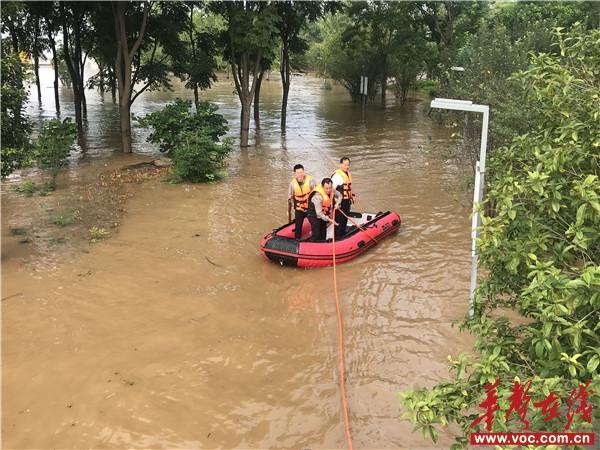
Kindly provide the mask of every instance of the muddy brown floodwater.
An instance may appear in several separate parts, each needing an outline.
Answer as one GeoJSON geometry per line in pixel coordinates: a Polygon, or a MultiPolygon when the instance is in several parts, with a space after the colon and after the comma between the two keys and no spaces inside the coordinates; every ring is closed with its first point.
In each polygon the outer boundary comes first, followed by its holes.
{"type": "MultiPolygon", "coordinates": [[[[88,93],[89,129],[83,158],[73,158],[57,192],[45,198],[23,196],[3,185],[2,300],[2,439],[4,448],[341,448],[345,446],[337,373],[337,333],[331,269],[299,270],[279,267],[260,258],[259,243],[263,235],[286,220],[286,190],[294,163],[302,162],[315,177],[329,176],[342,154],[351,157],[355,189],[367,210],[396,210],[404,220],[401,231],[366,254],[337,268],[345,324],[348,396],[355,448],[431,448],[434,444],[411,432],[412,425],[399,417],[398,390],[430,386],[448,377],[447,356],[470,348],[470,340],[450,324],[466,312],[469,269],[469,211],[449,194],[446,187],[459,182],[456,169],[445,163],[437,150],[448,146],[447,132],[427,118],[427,101],[411,101],[402,108],[391,101],[385,111],[374,105],[363,114],[340,87],[322,91],[320,79],[294,77],[290,101],[287,136],[282,138],[278,129],[280,86],[274,77],[263,86],[262,128],[249,150],[234,152],[229,161],[230,176],[215,185],[172,185],[156,179],[130,186],[122,215],[110,238],[96,245],[71,239],[71,227],[63,227],[64,241],[45,252],[11,234],[11,227],[27,227],[45,200],[70,204],[79,186],[94,182],[101,171],[140,161],[143,157],[112,155],[118,144],[116,106],[92,92],[88,93]]],[[[223,80],[207,93],[237,130],[238,105],[230,82],[223,80]]],[[[155,110],[176,96],[191,97],[180,87],[173,93],[149,93],[136,102],[135,114],[155,110]]],[[[35,117],[50,117],[53,113],[51,78],[45,78],[43,108],[33,103],[28,112],[35,117]]],[[[145,130],[135,130],[135,151],[151,154],[157,150],[144,142],[145,130]]],[[[453,440],[450,431],[441,435],[437,448],[447,448],[453,440]]],[[[64,110],[69,113],[69,92],[63,89],[64,110]]]]}

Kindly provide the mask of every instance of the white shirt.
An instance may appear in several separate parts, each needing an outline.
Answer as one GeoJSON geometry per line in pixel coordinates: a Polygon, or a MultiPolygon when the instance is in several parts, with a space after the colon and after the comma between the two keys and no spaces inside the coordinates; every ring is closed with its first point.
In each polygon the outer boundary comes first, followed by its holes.
{"type": "Polygon", "coordinates": [[[337,187],[344,184],[344,181],[343,176],[336,172],[332,177],[332,182],[334,190],[337,187]]]}

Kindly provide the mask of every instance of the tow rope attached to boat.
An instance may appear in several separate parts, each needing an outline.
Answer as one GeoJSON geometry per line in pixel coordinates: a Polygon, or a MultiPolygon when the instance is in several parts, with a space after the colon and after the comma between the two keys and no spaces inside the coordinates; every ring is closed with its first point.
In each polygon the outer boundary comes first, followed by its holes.
{"type": "Polygon", "coordinates": [[[340,209],[339,211],[353,224],[360,230],[364,232],[365,232],[366,235],[376,243],[378,243],[377,239],[370,235],[369,232],[362,227],[355,221],[350,217],[347,215],[340,209]]]}
{"type": "MultiPolygon", "coordinates": [[[[346,393],[345,374],[344,345],[343,328],[343,323],[337,283],[336,259],[335,244],[335,228],[333,228],[332,233],[333,265],[333,284],[335,297],[338,326],[339,342],[339,378],[345,427],[345,434],[348,447],[349,450],[353,449],[349,418],[347,395],[346,393]]],[[[335,209],[333,209],[331,215],[332,220],[334,220],[334,213],[335,209]]]]}

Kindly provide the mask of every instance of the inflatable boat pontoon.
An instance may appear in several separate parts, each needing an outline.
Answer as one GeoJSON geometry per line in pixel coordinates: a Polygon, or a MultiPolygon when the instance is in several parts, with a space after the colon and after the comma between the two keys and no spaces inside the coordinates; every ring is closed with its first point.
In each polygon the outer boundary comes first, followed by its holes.
{"type": "MultiPolygon", "coordinates": [[[[305,218],[302,231],[302,238],[299,242],[294,239],[295,224],[292,222],[284,225],[265,236],[261,244],[261,250],[264,257],[272,261],[285,265],[297,267],[319,267],[333,265],[332,225],[328,227],[327,240],[318,242],[310,242],[311,229],[309,221],[305,218]]],[[[361,254],[386,237],[397,231],[401,223],[400,217],[393,211],[375,213],[366,213],[350,212],[349,217],[361,227],[358,228],[348,220],[347,232],[343,238],[335,242],[336,263],[342,263],[350,260],[361,254]]]]}

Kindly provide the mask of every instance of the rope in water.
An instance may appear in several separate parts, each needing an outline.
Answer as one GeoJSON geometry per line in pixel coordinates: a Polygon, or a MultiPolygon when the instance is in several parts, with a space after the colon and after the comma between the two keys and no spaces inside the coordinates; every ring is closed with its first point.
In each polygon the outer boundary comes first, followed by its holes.
{"type": "Polygon", "coordinates": [[[359,208],[364,215],[365,211],[361,204],[360,200],[359,200],[358,196],[355,195],[354,197],[354,201],[356,201],[359,208]]]}
{"type": "MultiPolygon", "coordinates": [[[[335,244],[335,227],[332,227],[333,282],[336,306],[339,340],[339,378],[340,382],[342,406],[344,418],[345,433],[348,449],[352,450],[353,448],[349,416],[345,377],[344,341],[343,330],[343,322],[337,282],[337,270],[335,244]]],[[[319,151],[331,161],[334,162],[330,156],[320,148],[299,133],[295,133],[319,151]]],[[[335,209],[332,208],[331,217],[333,220],[335,209]]],[[[349,218],[358,228],[362,228],[350,218],[349,218]]],[[[361,211],[363,209],[359,204],[361,211]]],[[[341,210],[340,211],[347,217],[341,210]]]]}
{"type": "MultiPolygon", "coordinates": [[[[337,283],[336,257],[335,244],[335,227],[332,227],[332,243],[333,265],[333,282],[335,297],[338,327],[339,341],[339,375],[343,413],[344,414],[345,432],[346,439],[349,450],[353,449],[349,418],[347,395],[346,393],[345,374],[344,350],[343,323],[337,283]]],[[[331,217],[333,221],[335,209],[332,208],[331,217]]]]}

